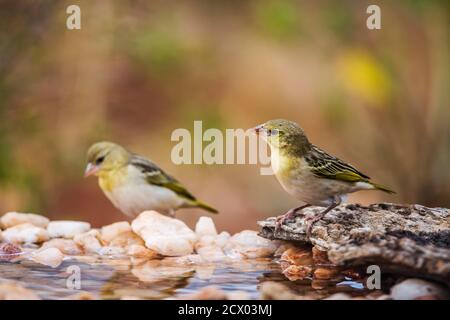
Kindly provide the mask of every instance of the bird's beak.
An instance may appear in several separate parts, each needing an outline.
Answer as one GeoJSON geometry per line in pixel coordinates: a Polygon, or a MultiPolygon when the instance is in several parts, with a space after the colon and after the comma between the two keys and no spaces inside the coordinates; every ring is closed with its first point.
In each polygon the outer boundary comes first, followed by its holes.
{"type": "Polygon", "coordinates": [[[99,171],[99,167],[91,163],[88,163],[85,170],[84,175],[84,177],[88,177],[92,175],[94,175],[99,171]]]}

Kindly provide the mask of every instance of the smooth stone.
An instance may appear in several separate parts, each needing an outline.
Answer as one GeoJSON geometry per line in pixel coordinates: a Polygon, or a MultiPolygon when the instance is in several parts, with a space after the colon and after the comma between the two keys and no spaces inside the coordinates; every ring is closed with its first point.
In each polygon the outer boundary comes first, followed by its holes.
{"type": "Polygon", "coordinates": [[[49,238],[48,232],[44,229],[40,227],[35,226],[29,223],[25,223],[6,229],[3,233],[3,237],[5,241],[15,243],[38,243],[43,242],[48,240],[49,238]]]}
{"type": "Polygon", "coordinates": [[[195,249],[198,250],[198,249],[203,247],[210,246],[221,248],[225,247],[225,246],[231,237],[229,233],[227,232],[223,232],[218,235],[205,235],[199,238],[197,242],[195,244],[195,249]]]}
{"type": "Polygon", "coordinates": [[[390,294],[393,300],[413,300],[428,296],[435,296],[441,299],[450,299],[450,292],[443,287],[437,284],[427,281],[420,279],[415,278],[411,278],[403,281],[397,284],[391,288],[390,294]]]}
{"type": "Polygon", "coordinates": [[[349,295],[345,293],[335,293],[323,299],[324,300],[352,300],[352,297],[349,295]]]}
{"type": "Polygon", "coordinates": [[[62,262],[64,258],[64,254],[57,248],[52,247],[54,248],[51,248],[41,249],[33,253],[32,252],[31,258],[34,262],[55,268],[59,266],[62,262]]]}
{"type": "Polygon", "coordinates": [[[217,236],[215,240],[215,243],[218,247],[223,248],[229,240],[231,237],[231,236],[228,232],[224,231],[217,235],[217,236]]]}
{"type": "Polygon", "coordinates": [[[179,220],[165,216],[155,211],[144,211],[132,222],[132,230],[142,238],[145,242],[146,247],[164,256],[182,256],[191,254],[194,250],[194,244],[197,238],[195,233],[183,222],[179,220]]]}
{"type": "Polygon", "coordinates": [[[49,219],[41,215],[29,213],[9,212],[5,214],[0,218],[0,225],[5,229],[24,223],[28,223],[41,228],[46,228],[49,222],[49,219]]]}
{"type": "Polygon", "coordinates": [[[66,238],[71,239],[76,235],[84,233],[90,230],[91,226],[88,222],[74,221],[52,221],[47,225],[47,230],[51,238],[66,238]]]}
{"type": "Polygon", "coordinates": [[[113,246],[120,247],[127,249],[129,246],[134,245],[142,245],[144,246],[145,244],[141,237],[140,237],[130,229],[130,231],[124,232],[119,234],[111,240],[108,244],[109,246],[113,246]]]}
{"type": "Polygon", "coordinates": [[[134,257],[139,258],[153,259],[158,257],[158,255],[156,252],[149,249],[144,246],[145,245],[133,244],[135,245],[130,245],[127,249],[127,254],[134,257]]]}
{"type": "Polygon", "coordinates": [[[228,232],[223,232],[219,234],[211,232],[205,232],[199,234],[203,234],[199,239],[195,245],[195,251],[201,256],[204,261],[209,262],[218,262],[225,261],[230,258],[224,253],[223,248],[231,237],[228,232]]]}
{"type": "Polygon", "coordinates": [[[276,249],[277,249],[277,245],[271,241],[264,238],[258,236],[256,231],[244,230],[232,236],[227,243],[224,248],[225,254],[233,258],[247,258],[251,259],[256,258],[260,258],[272,256],[276,249]]]}
{"type": "Polygon", "coordinates": [[[129,232],[131,231],[131,227],[128,221],[122,221],[121,222],[117,222],[109,225],[103,226],[101,229],[101,240],[107,243],[111,242],[111,241],[122,233],[129,232]]]}
{"type": "Polygon", "coordinates": [[[124,255],[126,251],[124,248],[120,247],[108,246],[103,246],[98,252],[98,254],[108,256],[119,256],[124,255]]]}
{"type": "Polygon", "coordinates": [[[210,236],[214,236],[214,237],[218,235],[215,225],[211,217],[202,216],[202,218],[201,216],[196,224],[195,229],[195,231],[196,235],[200,238],[207,235],[210,236]]]}
{"type": "Polygon", "coordinates": [[[74,240],[70,239],[63,239],[55,238],[43,243],[41,249],[53,248],[57,248],[58,249],[63,253],[69,255],[78,255],[83,254],[83,250],[80,247],[74,240]]]}
{"type": "Polygon", "coordinates": [[[90,230],[90,231],[80,234],[76,235],[74,238],[75,243],[82,247],[85,253],[95,254],[99,253],[102,247],[102,246],[99,240],[100,234],[98,230],[90,230]]]}

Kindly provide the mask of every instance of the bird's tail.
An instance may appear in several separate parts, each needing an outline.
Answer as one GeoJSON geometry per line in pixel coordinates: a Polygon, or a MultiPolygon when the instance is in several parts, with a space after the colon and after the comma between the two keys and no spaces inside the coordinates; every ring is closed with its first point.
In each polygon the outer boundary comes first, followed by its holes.
{"type": "Polygon", "coordinates": [[[198,200],[196,200],[194,204],[196,207],[201,208],[211,213],[217,214],[218,212],[218,210],[198,200]]]}
{"type": "Polygon", "coordinates": [[[375,189],[383,191],[390,194],[395,194],[397,193],[388,187],[380,184],[379,184],[372,182],[369,183],[375,188],[375,189]]]}

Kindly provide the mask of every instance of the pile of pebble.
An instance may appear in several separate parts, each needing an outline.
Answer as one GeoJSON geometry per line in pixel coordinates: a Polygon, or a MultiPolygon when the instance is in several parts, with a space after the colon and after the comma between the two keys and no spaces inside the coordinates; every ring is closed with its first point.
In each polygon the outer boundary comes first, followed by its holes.
{"type": "Polygon", "coordinates": [[[57,268],[67,256],[91,255],[95,254],[112,256],[125,255],[149,259],[157,259],[163,256],[174,257],[182,257],[195,263],[206,262],[217,262],[238,259],[271,257],[279,245],[278,241],[271,241],[258,236],[256,231],[244,230],[232,236],[227,232],[218,233],[212,219],[208,217],[200,217],[193,231],[181,220],[164,216],[155,211],[147,211],[142,213],[130,223],[126,221],[118,222],[97,229],[91,228],[90,223],[78,221],[51,221],[45,217],[38,214],[10,212],[0,217],[0,258],[7,259],[24,253],[20,246],[32,244],[37,245],[35,249],[28,249],[25,256],[38,263],[57,268]]]}

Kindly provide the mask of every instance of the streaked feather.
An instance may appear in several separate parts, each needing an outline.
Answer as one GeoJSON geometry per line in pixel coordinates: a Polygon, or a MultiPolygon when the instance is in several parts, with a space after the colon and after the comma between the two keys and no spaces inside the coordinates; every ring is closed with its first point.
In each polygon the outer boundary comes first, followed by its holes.
{"type": "Polygon", "coordinates": [[[138,155],[133,154],[131,158],[130,163],[139,169],[145,176],[148,183],[170,189],[178,195],[189,200],[196,201],[196,199],[181,183],[171,176],[166,173],[161,169],[154,163],[147,159],[138,155]]]}
{"type": "Polygon", "coordinates": [[[324,151],[317,147],[313,145],[310,151],[305,155],[305,159],[311,170],[315,175],[322,178],[333,179],[349,182],[369,181],[370,177],[357,170],[357,169],[341,160],[336,157],[330,155],[324,151]]]}

